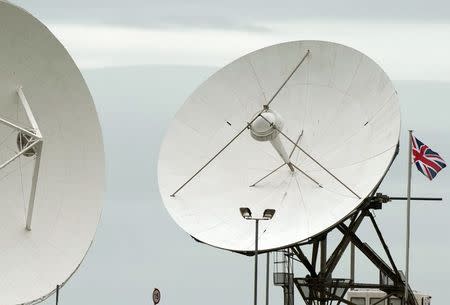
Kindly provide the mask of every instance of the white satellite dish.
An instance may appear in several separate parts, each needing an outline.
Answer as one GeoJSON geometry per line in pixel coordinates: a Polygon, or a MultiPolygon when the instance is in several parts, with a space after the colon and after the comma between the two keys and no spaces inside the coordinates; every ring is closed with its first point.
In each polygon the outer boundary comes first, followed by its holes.
{"type": "Polygon", "coordinates": [[[100,216],[104,189],[104,154],[100,126],[91,96],[79,70],[65,49],[44,25],[24,10],[6,2],[0,0],[0,39],[2,46],[0,50],[0,193],[2,197],[0,208],[0,304],[27,304],[41,301],[50,295],[58,285],[63,285],[78,268],[91,245],[100,216]]]}
{"type": "Polygon", "coordinates": [[[353,212],[381,181],[396,155],[400,128],[400,111],[396,92],[389,78],[379,66],[364,54],[343,45],[320,41],[295,41],[267,47],[239,58],[213,75],[195,91],[177,113],[167,132],[161,148],[158,169],[160,192],[166,207],[176,222],[197,240],[217,247],[240,252],[252,252],[254,248],[254,223],[243,220],[239,212],[239,207],[249,207],[255,216],[262,216],[264,209],[275,209],[276,213],[272,220],[260,223],[259,246],[260,250],[270,250],[301,242],[330,228],[353,212]]]}

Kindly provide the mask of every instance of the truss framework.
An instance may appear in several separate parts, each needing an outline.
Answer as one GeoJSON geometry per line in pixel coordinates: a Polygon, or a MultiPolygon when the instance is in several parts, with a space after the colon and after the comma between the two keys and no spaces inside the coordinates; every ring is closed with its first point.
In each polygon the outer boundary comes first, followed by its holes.
{"type": "MultiPolygon", "coordinates": [[[[309,273],[303,278],[294,277],[293,282],[307,305],[313,305],[317,304],[324,305],[345,303],[343,304],[356,305],[350,301],[343,298],[349,289],[360,288],[375,288],[385,292],[386,296],[383,300],[390,297],[396,297],[402,299],[404,305],[418,305],[413,292],[409,284],[406,288],[408,292],[405,300],[405,278],[403,274],[397,267],[387,245],[371,211],[373,209],[381,209],[383,198],[377,195],[366,198],[363,203],[354,214],[329,231],[311,239],[304,243],[290,247],[290,251],[295,257],[306,269],[309,273]],[[354,281],[354,260],[352,256],[352,274],[351,279],[333,278],[332,274],[349,245],[358,248],[371,262],[379,270],[380,278],[379,283],[358,283],[354,281]],[[364,219],[369,219],[388,259],[387,263],[366,243],[361,240],[356,233],[364,219]],[[328,257],[326,242],[328,233],[335,229],[343,235],[338,244],[328,257]],[[311,257],[307,257],[301,248],[307,245],[312,246],[311,257]]],[[[294,305],[291,301],[288,305],[294,305]]]]}
{"type": "Polygon", "coordinates": [[[2,164],[0,166],[0,171],[6,167],[19,157],[24,156],[29,157],[34,156],[35,160],[32,179],[32,183],[29,198],[25,228],[29,231],[31,230],[32,219],[33,215],[36,192],[36,187],[38,182],[40,163],[43,146],[43,137],[27,100],[21,86],[19,86],[16,91],[23,108],[27,116],[28,121],[32,127],[31,129],[22,126],[0,117],[0,123],[8,127],[17,131],[17,143],[19,151],[2,164]]]}

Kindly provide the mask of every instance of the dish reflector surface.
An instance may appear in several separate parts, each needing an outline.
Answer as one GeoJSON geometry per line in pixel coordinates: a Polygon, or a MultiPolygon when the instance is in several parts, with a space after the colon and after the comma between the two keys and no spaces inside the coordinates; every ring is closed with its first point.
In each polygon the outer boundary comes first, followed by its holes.
{"type": "MultiPolygon", "coordinates": [[[[65,49],[43,24],[25,11],[4,1],[0,1],[0,39],[2,46],[0,50],[0,118],[33,132],[33,123],[28,116],[17,89],[21,88],[41,134],[43,143],[31,227],[31,231],[25,229],[37,152],[30,149],[0,170],[0,192],[1,196],[0,211],[0,304],[24,304],[38,302],[54,291],[57,285],[64,284],[80,265],[90,246],[100,217],[104,187],[104,154],[100,126],[91,96],[79,70],[65,49]]],[[[31,138],[2,123],[0,127],[0,160],[2,164],[19,151],[31,138]]]]}
{"type": "Polygon", "coordinates": [[[400,132],[400,112],[397,94],[389,78],[379,66],[367,56],[351,48],[334,43],[319,41],[295,41],[267,47],[239,58],[213,75],[194,92],[177,113],[168,130],[161,148],[158,169],[160,192],[167,209],[175,221],[187,232],[199,241],[225,249],[244,252],[254,250],[254,223],[243,219],[239,212],[239,207],[249,207],[254,217],[261,217],[264,209],[276,209],[273,220],[260,222],[259,249],[264,250],[274,249],[297,243],[316,235],[333,226],[355,210],[383,178],[395,156],[400,132]],[[251,134],[252,127],[263,133],[271,126],[279,126],[277,139],[268,141],[256,140],[251,134]],[[244,128],[243,133],[190,181],[191,177],[244,128]],[[279,115],[266,114],[263,106],[270,103],[269,110],[279,115]],[[281,167],[252,187],[250,186],[281,166],[281,167]],[[284,165],[286,154],[292,166],[284,165]],[[261,117],[269,124],[263,126],[261,117]]]}

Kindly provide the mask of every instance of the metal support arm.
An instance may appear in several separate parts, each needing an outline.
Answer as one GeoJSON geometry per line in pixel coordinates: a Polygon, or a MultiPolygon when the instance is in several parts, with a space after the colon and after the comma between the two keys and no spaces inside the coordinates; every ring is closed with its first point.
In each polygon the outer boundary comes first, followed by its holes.
{"type": "Polygon", "coordinates": [[[310,52],[308,49],[307,51],[300,61],[289,75],[280,86],[269,101],[264,106],[263,104],[263,109],[259,111],[245,127],[241,130],[213,156],[198,170],[189,178],[176,190],[169,196],[173,197],[201,172],[215,159],[230,145],[247,129],[248,129],[251,124],[264,112],[269,109],[269,105],[273,102],[280,92],[302,64],[310,52]]]}
{"type": "Polygon", "coordinates": [[[24,155],[32,149],[34,149],[35,155],[35,163],[34,167],[31,187],[26,220],[26,230],[30,231],[33,214],[36,193],[36,189],[38,181],[39,172],[43,143],[43,138],[30,106],[26,98],[21,86],[19,86],[16,91],[17,93],[32,129],[26,128],[2,118],[0,118],[0,123],[19,132],[19,138],[23,133],[30,137],[28,142],[22,147],[20,147],[20,151],[2,164],[0,166],[0,170],[4,168],[21,156],[24,155]]]}
{"type": "Polygon", "coordinates": [[[35,141],[31,142],[20,151],[12,157],[0,165],[0,170],[4,168],[12,162],[22,155],[27,151],[41,143],[40,139],[35,141]]]}
{"type": "Polygon", "coordinates": [[[300,247],[298,245],[291,248],[293,252],[298,258],[304,266],[305,266],[312,276],[317,276],[317,274],[313,265],[312,265],[304,254],[300,247]]]}
{"type": "Polygon", "coordinates": [[[26,230],[31,231],[31,226],[34,208],[35,199],[36,195],[36,188],[38,180],[39,171],[41,158],[42,153],[43,143],[42,141],[39,141],[36,147],[36,156],[34,168],[33,172],[32,183],[29,200],[26,222],[26,230]]]}
{"type": "Polygon", "coordinates": [[[330,276],[336,267],[351,240],[350,232],[356,232],[360,225],[366,215],[365,211],[361,211],[357,217],[353,219],[350,225],[348,232],[343,233],[344,235],[341,241],[334,251],[329,259],[326,264],[326,276],[330,276]]]}
{"type": "Polygon", "coordinates": [[[348,234],[351,239],[351,242],[365,255],[383,272],[392,280],[398,284],[399,280],[397,273],[386,264],[367,244],[361,241],[357,235],[353,232],[344,224],[339,224],[338,229],[344,234],[348,234]]]}
{"type": "Polygon", "coordinates": [[[42,135],[41,134],[37,123],[33,114],[26,98],[24,94],[21,86],[20,85],[17,89],[17,93],[20,99],[29,121],[33,128],[34,129],[35,137],[42,139],[42,135]]]}
{"type": "Polygon", "coordinates": [[[359,199],[361,199],[361,197],[354,191],[337,177],[326,168],[307,152],[303,149],[295,142],[280,129],[276,126],[274,125],[268,120],[263,116],[260,115],[262,118],[272,125],[273,125],[276,130],[290,142],[302,152],[310,159],[326,172],[343,186],[359,199]]]}

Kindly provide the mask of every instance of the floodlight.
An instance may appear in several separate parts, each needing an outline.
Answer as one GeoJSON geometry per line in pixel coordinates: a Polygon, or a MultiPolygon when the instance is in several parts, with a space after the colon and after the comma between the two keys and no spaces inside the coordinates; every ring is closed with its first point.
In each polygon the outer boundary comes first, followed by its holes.
{"type": "Polygon", "coordinates": [[[275,209],[266,209],[263,214],[263,218],[267,219],[268,220],[272,219],[272,217],[273,217],[275,213],[275,209]]]}
{"type": "Polygon", "coordinates": [[[240,210],[240,212],[243,218],[251,218],[252,214],[250,209],[246,207],[241,207],[240,210]]]}

